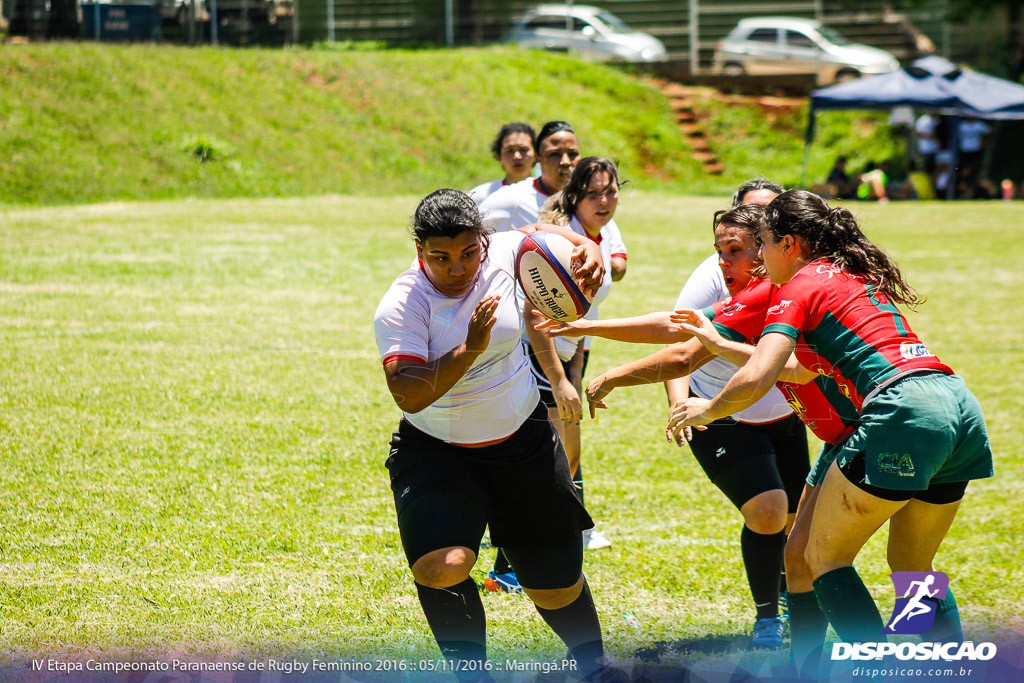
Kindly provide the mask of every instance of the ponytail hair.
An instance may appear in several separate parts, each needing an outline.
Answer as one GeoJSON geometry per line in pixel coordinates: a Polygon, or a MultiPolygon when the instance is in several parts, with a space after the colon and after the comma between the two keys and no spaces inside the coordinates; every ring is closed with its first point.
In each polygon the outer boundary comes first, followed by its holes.
{"type": "Polygon", "coordinates": [[[821,197],[803,190],[790,190],[779,195],[766,208],[764,225],[776,242],[786,235],[800,237],[806,246],[807,256],[812,259],[825,259],[843,269],[872,283],[893,302],[914,308],[923,301],[905,279],[895,262],[864,235],[851,212],[843,207],[830,208],[821,197]]]}

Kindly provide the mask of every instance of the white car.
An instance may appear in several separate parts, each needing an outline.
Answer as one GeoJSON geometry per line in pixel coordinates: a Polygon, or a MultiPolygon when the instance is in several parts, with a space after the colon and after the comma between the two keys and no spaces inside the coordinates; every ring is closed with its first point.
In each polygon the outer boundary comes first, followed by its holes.
{"type": "Polygon", "coordinates": [[[815,20],[783,17],[744,18],[716,47],[712,70],[716,74],[737,76],[742,75],[814,75],[818,85],[826,85],[868,75],[891,72],[899,68],[899,62],[889,52],[865,45],[851,43],[835,30],[815,20]]]}
{"type": "Polygon", "coordinates": [[[661,41],[651,35],[629,29],[619,18],[608,12],[592,5],[540,5],[526,12],[507,36],[507,41],[524,47],[568,52],[585,59],[598,60],[620,60],[632,62],[651,62],[663,60],[667,52],[661,41]]]}

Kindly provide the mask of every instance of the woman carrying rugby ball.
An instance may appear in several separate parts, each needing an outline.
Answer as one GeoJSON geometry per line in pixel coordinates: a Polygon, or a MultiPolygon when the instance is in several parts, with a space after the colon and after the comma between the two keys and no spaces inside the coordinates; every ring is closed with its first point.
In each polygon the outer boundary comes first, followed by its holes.
{"type": "Polygon", "coordinates": [[[425,616],[445,659],[455,660],[459,677],[488,680],[482,600],[470,575],[485,527],[489,525],[494,542],[502,546],[539,613],[568,647],[583,677],[605,675],[601,629],[587,581],[582,573],[582,531],[593,525],[572,483],[564,451],[544,408],[520,340],[522,317],[515,293],[515,256],[525,234],[540,228],[569,238],[585,263],[573,273],[586,292],[593,293],[605,277],[598,246],[564,227],[545,226],[487,236],[476,204],[465,193],[444,189],[428,195],[416,209],[413,226],[419,263],[396,279],[380,303],[375,316],[375,331],[388,387],[403,416],[393,437],[387,465],[394,495],[401,539],[425,616]]]}
{"type": "MultiPolygon", "coordinates": [[[[488,197],[480,206],[486,224],[498,233],[538,222],[542,210],[552,198],[572,181],[580,155],[579,143],[574,128],[565,121],[550,121],[543,126],[537,137],[537,155],[542,175],[503,188],[488,197]]],[[[574,350],[566,346],[557,351],[552,341],[540,336],[531,336],[532,324],[528,324],[523,340],[530,350],[531,357],[540,358],[535,364],[535,377],[552,421],[564,443],[570,462],[579,463],[579,423],[582,417],[582,405],[579,388],[583,371],[583,357],[574,358],[574,350]]],[[[627,251],[618,228],[612,217],[595,216],[594,239],[602,241],[611,280],[618,281],[624,276],[627,265],[627,251]]],[[[486,590],[516,592],[520,588],[515,575],[499,550],[493,568],[485,582],[486,590]]],[[[598,532],[592,532],[585,538],[585,549],[606,548],[611,543],[598,532]]],[[[583,486],[582,470],[574,466],[574,479],[581,490],[583,486]]],[[[582,235],[586,232],[580,225],[573,229],[582,235]]],[[[525,315],[529,323],[534,322],[528,309],[525,315]]]]}

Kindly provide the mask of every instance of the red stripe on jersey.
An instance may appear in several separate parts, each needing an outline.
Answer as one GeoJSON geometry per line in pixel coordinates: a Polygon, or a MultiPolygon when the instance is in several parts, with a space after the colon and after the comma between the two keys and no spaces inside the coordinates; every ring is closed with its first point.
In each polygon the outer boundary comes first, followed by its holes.
{"type": "Polygon", "coordinates": [[[411,360],[420,363],[425,363],[426,359],[414,355],[406,354],[396,354],[385,357],[382,361],[382,365],[386,365],[391,362],[401,360],[411,360]]]}
{"type": "Polygon", "coordinates": [[[533,180],[533,185],[537,191],[541,194],[546,197],[551,197],[548,193],[543,190],[540,184],[540,177],[535,177],[533,180]]]}
{"type": "Polygon", "coordinates": [[[628,259],[628,255],[625,253],[613,253],[609,255],[613,258],[618,257],[620,257],[624,259],[628,259]]]}
{"type": "Polygon", "coordinates": [[[503,442],[512,436],[510,433],[509,435],[485,442],[473,443],[458,443],[452,442],[452,445],[463,447],[471,447],[471,448],[488,446],[503,442]]]}

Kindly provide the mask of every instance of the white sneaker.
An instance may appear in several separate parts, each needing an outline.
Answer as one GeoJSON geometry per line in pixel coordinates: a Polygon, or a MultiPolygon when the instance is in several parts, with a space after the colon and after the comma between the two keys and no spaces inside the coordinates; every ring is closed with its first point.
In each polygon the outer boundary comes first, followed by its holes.
{"type": "Polygon", "coordinates": [[[610,547],[611,543],[602,533],[595,528],[582,531],[583,539],[583,546],[585,550],[596,550],[610,547]]]}

